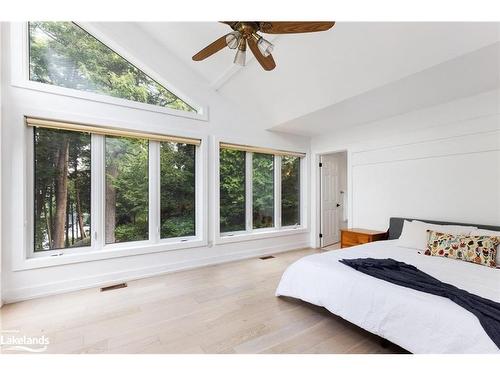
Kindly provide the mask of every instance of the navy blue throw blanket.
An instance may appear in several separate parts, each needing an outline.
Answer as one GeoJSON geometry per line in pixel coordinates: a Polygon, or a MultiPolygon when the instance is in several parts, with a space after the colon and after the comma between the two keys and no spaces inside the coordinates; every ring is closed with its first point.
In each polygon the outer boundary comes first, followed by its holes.
{"type": "Polygon", "coordinates": [[[390,282],[394,284],[450,299],[476,316],[484,330],[499,349],[500,347],[500,303],[469,293],[450,284],[444,283],[433,277],[421,271],[414,266],[391,259],[359,258],[361,259],[341,259],[340,262],[370,276],[390,282]]]}

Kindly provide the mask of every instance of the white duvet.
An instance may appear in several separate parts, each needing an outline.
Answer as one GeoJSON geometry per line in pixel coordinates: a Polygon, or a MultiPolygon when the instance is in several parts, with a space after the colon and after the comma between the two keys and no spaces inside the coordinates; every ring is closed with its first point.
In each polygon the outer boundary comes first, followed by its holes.
{"type": "Polygon", "coordinates": [[[500,351],[485,332],[474,315],[448,299],[396,285],[359,272],[339,262],[342,258],[390,258],[410,264],[444,282],[452,284],[471,293],[500,302],[500,270],[456,260],[422,255],[416,250],[398,247],[395,241],[379,241],[340,250],[333,250],[328,252],[307,256],[290,265],[283,275],[276,292],[276,296],[288,296],[300,299],[319,306],[323,306],[331,312],[414,353],[500,353],[500,351]]]}

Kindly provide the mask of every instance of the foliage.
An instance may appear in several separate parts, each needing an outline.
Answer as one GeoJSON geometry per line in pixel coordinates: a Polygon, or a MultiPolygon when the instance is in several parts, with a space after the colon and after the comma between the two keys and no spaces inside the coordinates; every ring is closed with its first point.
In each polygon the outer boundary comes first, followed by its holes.
{"type": "MultiPolygon", "coordinates": [[[[57,214],[56,197],[59,193],[55,182],[62,172],[57,169],[56,161],[64,143],[69,142],[69,152],[67,162],[67,218],[64,224],[65,234],[65,247],[90,246],[90,162],[90,134],[35,128],[35,250],[47,250],[54,247],[50,240],[54,231],[54,218],[57,214]],[[83,233],[79,227],[80,218],[84,228],[83,233]]],[[[106,234],[113,232],[113,243],[149,239],[149,142],[145,140],[108,136],[105,141],[106,191],[106,203],[106,218],[111,218],[113,222],[106,221],[106,234]]],[[[160,238],[195,236],[195,171],[196,147],[192,145],[164,142],[160,148],[160,238]]],[[[220,153],[220,232],[245,230],[245,168],[246,152],[222,149],[220,153]]],[[[274,205],[274,155],[253,154],[253,228],[273,227],[274,205]]],[[[300,224],[300,159],[296,157],[282,157],[281,169],[282,191],[282,226],[300,224]]]]}
{"type": "Polygon", "coordinates": [[[183,237],[195,235],[195,150],[196,146],[192,145],[165,142],[161,143],[160,156],[161,179],[160,195],[160,204],[161,238],[183,237]]]}
{"type": "Polygon", "coordinates": [[[253,193],[253,228],[264,228],[273,226],[274,218],[274,155],[267,154],[253,153],[253,185],[252,189],[253,193]]]}
{"type": "MultiPolygon", "coordinates": [[[[148,140],[106,136],[106,169],[107,199],[115,199],[114,207],[107,206],[106,214],[108,223],[109,218],[115,217],[115,242],[119,242],[148,239],[148,216],[149,190],[148,167],[149,163],[148,140]]],[[[107,232],[113,230],[111,225],[106,228],[107,232]]]]}
{"type": "MultiPolygon", "coordinates": [[[[90,224],[90,165],[91,161],[90,148],[90,135],[85,133],[35,128],[34,133],[34,159],[35,199],[34,206],[35,251],[48,250],[54,248],[54,244],[51,240],[55,231],[56,199],[62,192],[57,191],[56,181],[62,172],[58,170],[56,163],[62,145],[69,141],[69,153],[67,161],[67,187],[68,195],[64,228],[66,233],[65,240],[65,247],[69,247],[81,245],[83,239],[89,236],[90,224]],[[84,228],[83,232],[79,229],[78,220],[82,220],[84,228]]],[[[83,246],[89,245],[84,241],[83,246]]]]}
{"type": "Polygon", "coordinates": [[[93,92],[160,106],[191,112],[197,112],[190,106],[112,50],[72,22],[29,22],[30,38],[30,80],[80,90],[93,92]]]}
{"type": "Polygon", "coordinates": [[[245,152],[236,150],[226,149],[220,149],[220,232],[229,232],[245,230],[245,152]]]}
{"type": "Polygon", "coordinates": [[[300,223],[300,157],[283,156],[281,165],[282,173],[281,179],[282,183],[281,203],[282,207],[282,226],[286,226],[298,224],[300,223]]]}
{"type": "Polygon", "coordinates": [[[170,238],[191,236],[195,235],[195,224],[194,217],[186,215],[185,216],[173,217],[166,220],[162,221],[161,228],[161,238],[170,238]]]}
{"type": "MultiPolygon", "coordinates": [[[[122,223],[117,225],[115,229],[115,234],[116,242],[124,242],[142,240],[148,240],[148,224],[147,220],[139,220],[135,222],[128,222],[122,223]]],[[[122,220],[127,216],[122,216],[121,218],[122,220]]]]}
{"type": "MultiPolygon", "coordinates": [[[[220,229],[221,233],[245,230],[245,162],[246,152],[222,148],[220,152],[220,229]]],[[[252,159],[252,184],[253,228],[264,228],[274,226],[274,177],[275,159],[274,155],[254,153],[252,159]]],[[[281,159],[281,190],[282,226],[296,225],[300,223],[300,158],[284,156],[281,159]]]]}

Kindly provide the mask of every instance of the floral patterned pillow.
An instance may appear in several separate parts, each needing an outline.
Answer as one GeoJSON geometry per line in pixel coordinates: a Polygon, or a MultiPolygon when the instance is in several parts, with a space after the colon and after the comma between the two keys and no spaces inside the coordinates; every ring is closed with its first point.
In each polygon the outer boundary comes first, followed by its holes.
{"type": "Polygon", "coordinates": [[[425,255],[446,257],[461,260],[491,267],[496,267],[496,255],[497,247],[500,243],[500,237],[483,235],[476,236],[468,235],[459,235],[447,234],[434,231],[428,229],[428,241],[425,255]]]}

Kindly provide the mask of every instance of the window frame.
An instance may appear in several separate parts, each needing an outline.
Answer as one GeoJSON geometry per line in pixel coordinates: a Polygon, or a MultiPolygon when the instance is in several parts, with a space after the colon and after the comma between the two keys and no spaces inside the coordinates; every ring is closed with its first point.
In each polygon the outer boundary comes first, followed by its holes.
{"type": "Polygon", "coordinates": [[[213,187],[214,191],[215,209],[213,215],[213,219],[215,224],[214,233],[214,244],[221,244],[255,240],[304,233],[308,233],[308,226],[306,208],[305,206],[307,190],[306,181],[306,168],[308,161],[308,154],[299,158],[300,162],[300,225],[282,226],[281,222],[281,156],[274,154],[274,227],[253,229],[253,152],[246,151],[245,179],[246,187],[245,191],[246,209],[245,213],[246,221],[246,229],[242,231],[226,232],[220,232],[220,158],[220,143],[227,141],[219,138],[215,138],[213,144],[215,164],[214,183],[213,187]]]}
{"type": "Polygon", "coordinates": [[[282,223],[278,223],[276,211],[277,207],[276,202],[278,198],[277,195],[280,194],[281,189],[277,189],[276,185],[277,183],[277,174],[276,172],[278,163],[282,162],[281,161],[281,157],[276,155],[269,154],[263,153],[259,153],[262,155],[273,155],[273,217],[273,225],[269,227],[259,228],[254,228],[253,215],[254,211],[253,210],[253,199],[254,201],[253,186],[254,165],[253,163],[255,152],[247,153],[247,157],[250,157],[252,160],[251,172],[252,176],[252,182],[251,180],[252,188],[251,216],[251,228],[253,232],[266,231],[278,228],[278,224],[280,228],[282,223]]]}
{"type": "MultiPolygon", "coordinates": [[[[200,202],[200,198],[203,193],[199,191],[200,189],[198,178],[199,170],[200,146],[195,146],[195,201],[194,206],[195,212],[194,216],[195,226],[195,235],[190,236],[163,238],[161,236],[161,142],[155,142],[157,156],[154,161],[158,164],[154,168],[154,170],[149,170],[150,174],[154,171],[158,177],[157,182],[154,187],[157,191],[154,195],[155,199],[157,199],[157,203],[158,210],[156,211],[157,217],[155,223],[156,229],[150,225],[150,230],[154,229],[155,237],[159,243],[169,244],[170,243],[185,242],[195,240],[202,229],[201,220],[203,220],[198,214],[199,209],[198,208],[200,202]]],[[[152,151],[150,146],[150,155],[152,151]]],[[[150,192],[150,198],[152,195],[150,192]]]]}
{"type": "MultiPolygon", "coordinates": [[[[145,254],[208,246],[207,233],[207,205],[206,192],[208,187],[206,174],[208,165],[207,160],[208,149],[206,136],[198,136],[201,140],[201,144],[195,148],[195,236],[190,236],[164,239],[160,239],[160,166],[159,141],[149,141],[149,234],[148,240],[134,241],[110,244],[105,244],[105,135],[91,134],[91,236],[92,240],[90,246],[40,251],[34,251],[34,181],[34,128],[25,125],[25,117],[44,117],[37,114],[27,114],[21,118],[25,131],[25,146],[24,174],[26,181],[24,193],[24,214],[25,218],[23,251],[17,252],[13,260],[13,270],[15,271],[128,256],[145,254]]],[[[90,122],[80,118],[58,120],[69,122],[90,122]]],[[[192,134],[179,134],[179,136],[192,136],[192,134]]]]}
{"type": "Polygon", "coordinates": [[[73,22],[78,26],[129,62],[135,66],[159,84],[165,87],[175,95],[196,109],[197,113],[184,111],[126,99],[102,94],[84,91],[33,81],[29,79],[29,27],[28,22],[15,22],[10,24],[10,37],[11,59],[11,85],[17,87],[58,95],[77,98],[96,102],[105,103],[131,108],[144,110],[203,121],[208,121],[208,107],[203,105],[199,105],[197,100],[194,100],[179,90],[173,85],[167,82],[154,70],[130,54],[121,46],[108,38],[100,32],[91,24],[87,22],[73,22]]]}
{"type": "MultiPolygon", "coordinates": [[[[27,147],[28,152],[27,155],[29,162],[28,177],[27,181],[28,191],[31,195],[31,202],[28,201],[28,209],[30,213],[28,217],[30,223],[29,228],[30,244],[31,252],[28,251],[29,257],[33,258],[51,256],[58,256],[63,252],[69,254],[77,254],[81,252],[95,251],[92,240],[90,246],[62,248],[56,249],[35,251],[35,224],[34,220],[35,214],[35,164],[34,159],[35,155],[34,128],[30,127],[29,130],[29,136],[27,147]]],[[[94,141],[91,133],[90,138],[91,159],[90,170],[91,197],[90,202],[90,234],[92,238],[94,231],[94,219],[93,221],[95,206],[94,208],[93,191],[92,186],[94,186],[94,159],[93,155],[94,149],[94,141]]]]}
{"type": "MultiPolygon", "coordinates": [[[[303,185],[303,172],[304,164],[302,159],[306,158],[299,158],[299,190],[300,188],[299,195],[299,216],[301,225],[304,219],[303,210],[303,206],[305,197],[302,191],[303,185]]],[[[281,161],[282,156],[280,156],[280,165],[279,163],[280,170],[279,174],[280,182],[279,180],[280,186],[280,193],[279,191],[280,197],[279,205],[280,215],[279,219],[280,221],[280,225],[284,228],[293,228],[297,225],[288,225],[282,226],[282,204],[281,200],[282,196],[281,193],[282,189],[281,188],[282,184],[281,175],[282,177],[281,170],[282,166],[281,161]]]]}
{"type": "MultiPolygon", "coordinates": [[[[217,233],[221,233],[220,230],[221,225],[220,220],[220,148],[217,148],[217,155],[215,155],[216,163],[214,174],[214,176],[217,180],[216,189],[217,189],[217,193],[216,197],[217,201],[216,208],[217,206],[217,214],[216,218],[214,222],[217,230],[217,233]]],[[[247,191],[252,188],[249,185],[249,178],[247,172],[245,172],[245,206],[244,223],[245,229],[228,232],[226,233],[241,234],[246,233],[248,226],[249,221],[248,212],[248,207],[249,203],[248,200],[247,191]]],[[[248,160],[249,156],[246,154],[244,155],[245,171],[249,170],[248,169],[248,160]]]]}

